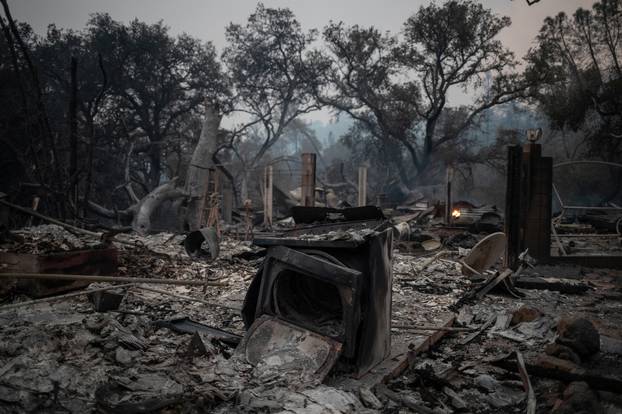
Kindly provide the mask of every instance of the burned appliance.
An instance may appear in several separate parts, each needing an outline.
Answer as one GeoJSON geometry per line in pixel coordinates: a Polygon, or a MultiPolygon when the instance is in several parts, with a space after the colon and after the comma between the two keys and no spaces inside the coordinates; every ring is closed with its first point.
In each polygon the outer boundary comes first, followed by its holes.
{"type": "MultiPolygon", "coordinates": [[[[392,234],[390,230],[363,232],[365,237],[359,236],[335,240],[319,235],[308,237],[296,237],[286,234],[282,237],[255,239],[254,243],[267,248],[266,258],[248,290],[243,309],[243,316],[250,333],[254,330],[253,323],[260,323],[268,317],[285,326],[294,326],[324,337],[332,343],[336,341],[340,346],[328,348],[339,350],[341,365],[356,377],[360,377],[388,356],[390,351],[391,294],[392,277],[391,270],[391,254],[392,234]]],[[[327,233],[344,230],[344,224],[323,228],[327,233]]]]}

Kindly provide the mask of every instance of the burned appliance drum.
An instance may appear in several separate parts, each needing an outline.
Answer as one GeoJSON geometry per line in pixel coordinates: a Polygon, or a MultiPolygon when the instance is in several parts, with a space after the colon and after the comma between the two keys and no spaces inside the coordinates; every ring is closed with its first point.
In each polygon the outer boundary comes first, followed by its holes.
{"type": "MultiPolygon", "coordinates": [[[[363,242],[352,242],[347,247],[342,243],[335,243],[335,248],[325,241],[310,242],[302,248],[290,239],[280,239],[280,245],[276,245],[274,238],[265,244],[269,246],[265,261],[252,283],[246,297],[243,312],[245,321],[248,327],[259,317],[266,314],[333,339],[343,344],[342,359],[355,375],[360,377],[388,356],[390,351],[391,277],[391,231],[384,231],[363,242]]],[[[256,239],[256,244],[263,244],[256,239]]]]}

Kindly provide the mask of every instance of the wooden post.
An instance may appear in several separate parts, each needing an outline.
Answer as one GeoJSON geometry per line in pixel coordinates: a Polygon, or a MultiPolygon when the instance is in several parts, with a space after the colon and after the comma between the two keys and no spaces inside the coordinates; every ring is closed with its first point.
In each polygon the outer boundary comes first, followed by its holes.
{"type": "Polygon", "coordinates": [[[271,229],[272,228],[273,210],[273,167],[270,165],[264,169],[264,186],[263,197],[264,219],[264,226],[271,229]]]}
{"type": "Polygon", "coordinates": [[[302,153],[302,174],[301,197],[302,206],[308,206],[315,207],[315,184],[316,162],[316,153],[302,153]]]}
{"type": "Polygon", "coordinates": [[[506,196],[505,229],[508,240],[506,255],[506,266],[513,269],[518,267],[518,255],[527,248],[531,256],[539,260],[546,261],[550,256],[551,228],[552,169],[552,158],[541,156],[541,146],[532,141],[522,146],[509,146],[508,151],[508,163],[506,196]]]}
{"type": "Polygon", "coordinates": [[[452,212],[452,183],[454,171],[452,166],[448,166],[446,170],[446,199],[445,218],[445,222],[447,225],[451,225],[453,221],[452,212]]]}
{"type": "Polygon", "coordinates": [[[359,167],[358,172],[358,206],[361,207],[365,206],[367,203],[367,167],[359,167]]]}

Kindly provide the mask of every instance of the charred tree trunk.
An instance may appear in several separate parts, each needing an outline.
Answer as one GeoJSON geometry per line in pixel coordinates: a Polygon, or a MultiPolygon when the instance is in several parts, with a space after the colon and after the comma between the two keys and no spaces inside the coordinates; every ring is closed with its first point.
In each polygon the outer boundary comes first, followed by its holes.
{"type": "Polygon", "coordinates": [[[153,141],[147,153],[150,161],[150,167],[148,176],[148,180],[149,190],[154,189],[159,186],[160,182],[161,174],[161,153],[160,142],[159,140],[153,141]]]}
{"type": "Polygon", "coordinates": [[[177,180],[175,179],[163,184],[155,189],[141,200],[137,208],[132,225],[134,230],[141,234],[146,234],[153,231],[151,219],[154,213],[157,209],[164,201],[177,199],[185,196],[185,193],[180,189],[175,186],[177,180]]]}
{"type": "Polygon", "coordinates": [[[209,173],[210,168],[215,168],[213,157],[217,149],[217,136],[220,123],[221,117],[213,106],[208,106],[201,132],[200,138],[194,151],[188,168],[185,186],[185,190],[189,198],[186,216],[186,225],[188,230],[192,231],[200,228],[201,213],[205,207],[204,203],[208,185],[209,173]]]}

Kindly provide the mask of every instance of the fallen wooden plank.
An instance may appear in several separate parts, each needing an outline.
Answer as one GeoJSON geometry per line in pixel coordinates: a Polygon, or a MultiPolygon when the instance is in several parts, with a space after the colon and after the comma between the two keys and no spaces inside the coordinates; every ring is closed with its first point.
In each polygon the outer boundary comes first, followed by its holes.
{"type": "Polygon", "coordinates": [[[582,282],[571,279],[552,278],[530,277],[522,276],[524,277],[517,278],[513,280],[515,287],[525,289],[545,290],[556,291],[563,293],[583,293],[590,289],[590,286],[582,282]]]}
{"type": "MultiPolygon", "coordinates": [[[[341,380],[336,383],[331,385],[344,388],[357,390],[363,387],[372,388],[379,384],[384,383],[398,376],[413,364],[417,356],[428,351],[442,339],[450,331],[444,330],[437,330],[437,331],[418,342],[410,345],[405,343],[395,344],[392,348],[391,355],[359,379],[349,378],[341,380]]],[[[450,314],[441,325],[443,327],[451,327],[455,320],[455,314],[450,314]]]]}

